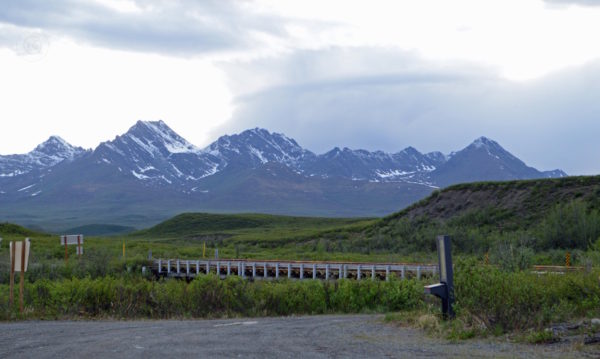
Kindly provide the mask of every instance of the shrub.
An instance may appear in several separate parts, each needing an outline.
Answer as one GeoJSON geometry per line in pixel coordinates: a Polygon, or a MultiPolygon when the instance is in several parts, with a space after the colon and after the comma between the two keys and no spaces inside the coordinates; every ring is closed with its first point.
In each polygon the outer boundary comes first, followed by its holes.
{"type": "Polygon", "coordinates": [[[552,274],[540,275],[528,272],[505,272],[490,266],[480,266],[473,260],[457,261],[455,272],[455,282],[456,308],[469,313],[485,323],[488,329],[499,328],[503,331],[530,328],[540,328],[553,321],[565,320],[575,316],[596,315],[600,312],[600,289],[597,282],[597,273],[568,273],[564,275],[558,275],[552,274]]]}
{"type": "MultiPolygon", "coordinates": [[[[262,281],[252,282],[236,277],[229,277],[224,280],[213,274],[199,276],[190,282],[175,280],[149,281],[137,276],[125,277],[76,278],[52,281],[45,279],[25,284],[25,300],[28,316],[40,318],[85,317],[154,318],[199,318],[233,316],[315,314],[339,312],[352,313],[367,311],[389,311],[415,308],[422,303],[422,285],[414,280],[381,282],[368,280],[358,281],[343,280],[329,283],[320,281],[262,281]]],[[[0,319],[9,319],[15,311],[8,308],[8,289],[0,292],[0,319]]],[[[0,289],[9,287],[0,284],[0,289]]]]}

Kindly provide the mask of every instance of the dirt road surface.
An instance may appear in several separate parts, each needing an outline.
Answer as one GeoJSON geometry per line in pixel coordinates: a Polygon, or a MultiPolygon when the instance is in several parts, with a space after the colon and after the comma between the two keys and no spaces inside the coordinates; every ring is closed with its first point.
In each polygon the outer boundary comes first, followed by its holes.
{"type": "Polygon", "coordinates": [[[209,358],[435,358],[554,358],[597,357],[599,348],[585,348],[582,352],[572,345],[558,344],[537,346],[506,343],[496,339],[472,340],[455,343],[429,337],[418,330],[383,323],[382,316],[368,315],[319,316],[214,320],[118,321],[32,321],[9,323],[0,323],[0,358],[209,358]]]}

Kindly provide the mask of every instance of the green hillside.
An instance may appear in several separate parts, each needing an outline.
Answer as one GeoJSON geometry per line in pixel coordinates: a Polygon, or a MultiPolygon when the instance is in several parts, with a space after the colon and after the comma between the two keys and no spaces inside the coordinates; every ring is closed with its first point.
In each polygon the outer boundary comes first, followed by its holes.
{"type": "Polygon", "coordinates": [[[350,230],[343,233],[323,233],[322,238],[330,242],[332,246],[342,243],[351,251],[360,251],[366,248],[370,251],[390,251],[396,253],[429,252],[435,250],[434,237],[440,233],[452,235],[456,250],[468,253],[483,253],[494,249],[501,243],[508,243],[516,247],[527,247],[537,251],[549,251],[561,249],[577,249],[584,250],[595,244],[600,236],[600,176],[572,177],[560,179],[549,179],[497,182],[485,182],[455,185],[439,191],[399,212],[379,220],[359,231],[350,230]]]}
{"type": "Polygon", "coordinates": [[[31,230],[19,225],[11,223],[0,223],[0,238],[4,236],[7,237],[14,237],[21,236],[25,237],[32,236],[45,236],[45,234],[31,230]]]}
{"type": "Polygon", "coordinates": [[[351,218],[347,219],[341,218],[300,217],[258,214],[221,214],[199,213],[183,213],[148,229],[133,233],[132,237],[191,239],[231,238],[241,240],[250,240],[254,242],[260,242],[292,237],[296,238],[316,234],[323,230],[353,225],[371,223],[370,219],[351,218]]]}
{"type": "Polygon", "coordinates": [[[538,253],[550,253],[550,257],[537,261],[560,263],[564,257],[564,250],[586,250],[595,244],[600,235],[600,176],[519,181],[487,182],[455,185],[439,191],[402,211],[381,219],[364,220],[277,216],[257,214],[239,214],[235,215],[194,213],[182,214],[146,230],[135,233],[130,238],[159,239],[161,243],[179,244],[187,247],[204,240],[210,247],[219,247],[222,252],[251,257],[308,258],[351,258],[365,260],[388,258],[434,260],[435,246],[434,238],[439,234],[452,235],[456,253],[481,255],[487,252],[497,253],[500,247],[523,248],[538,253]]]}

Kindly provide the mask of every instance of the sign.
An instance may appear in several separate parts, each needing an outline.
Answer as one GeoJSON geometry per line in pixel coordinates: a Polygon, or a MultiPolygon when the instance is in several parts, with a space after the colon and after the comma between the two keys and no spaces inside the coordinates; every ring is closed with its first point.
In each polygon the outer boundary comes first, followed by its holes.
{"type": "Polygon", "coordinates": [[[14,300],[14,280],[15,272],[20,272],[20,280],[19,303],[20,312],[23,312],[23,302],[24,280],[24,274],[27,270],[30,247],[30,242],[28,237],[25,241],[17,242],[10,242],[9,246],[10,258],[10,278],[9,301],[11,308],[14,300]]]}
{"type": "Polygon", "coordinates": [[[13,268],[14,272],[21,272],[22,269],[26,273],[28,266],[28,260],[30,248],[30,242],[28,238],[24,241],[16,242],[10,242],[10,260],[12,264],[14,260],[14,264],[13,268]],[[25,253],[22,252],[25,251],[25,253]]]}
{"type": "Polygon", "coordinates": [[[83,253],[83,246],[82,248],[84,236],[80,234],[78,235],[64,235],[60,236],[60,244],[65,246],[65,263],[68,264],[68,250],[67,246],[70,245],[77,245],[76,255],[81,256],[83,253]]]}
{"type": "Polygon", "coordinates": [[[60,244],[63,245],[72,245],[83,244],[84,242],[83,237],[84,239],[83,235],[62,235],[60,244]]]}

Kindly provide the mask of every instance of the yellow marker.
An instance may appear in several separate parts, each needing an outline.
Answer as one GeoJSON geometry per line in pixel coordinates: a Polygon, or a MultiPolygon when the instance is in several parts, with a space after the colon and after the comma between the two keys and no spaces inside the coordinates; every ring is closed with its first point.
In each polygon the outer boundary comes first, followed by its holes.
{"type": "Polygon", "coordinates": [[[565,261],[565,265],[566,267],[570,267],[571,263],[571,256],[569,252],[566,253],[565,261]]]}
{"type": "Polygon", "coordinates": [[[205,258],[206,246],[206,242],[204,242],[203,245],[203,252],[202,257],[205,258]]]}
{"type": "Polygon", "coordinates": [[[486,252],[484,256],[484,264],[487,265],[489,264],[489,252],[486,252]]]}

